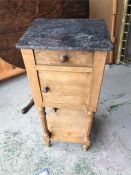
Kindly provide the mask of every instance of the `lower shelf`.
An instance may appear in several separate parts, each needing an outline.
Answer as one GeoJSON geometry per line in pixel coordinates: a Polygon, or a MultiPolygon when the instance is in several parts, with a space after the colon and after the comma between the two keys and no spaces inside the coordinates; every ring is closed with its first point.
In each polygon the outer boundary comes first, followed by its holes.
{"type": "Polygon", "coordinates": [[[55,112],[49,112],[47,120],[48,126],[48,128],[51,133],[51,139],[53,140],[57,140],[61,141],[70,142],[83,143],[84,136],[86,133],[86,127],[88,123],[87,122],[87,117],[84,111],[76,110],[69,110],[59,109],[55,112]]]}

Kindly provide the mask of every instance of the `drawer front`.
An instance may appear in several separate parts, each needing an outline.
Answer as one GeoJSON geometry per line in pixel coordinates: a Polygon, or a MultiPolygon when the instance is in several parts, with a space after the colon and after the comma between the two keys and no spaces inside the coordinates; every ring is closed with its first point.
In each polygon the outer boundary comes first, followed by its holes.
{"type": "Polygon", "coordinates": [[[35,50],[34,53],[35,54],[36,64],[38,65],[42,64],[47,65],[54,65],[59,66],[57,65],[66,66],[92,66],[93,62],[93,58],[94,52],[80,51],[60,51],[44,50],[35,50]]]}
{"type": "Polygon", "coordinates": [[[54,71],[49,71],[43,70],[38,72],[41,89],[43,98],[44,106],[60,108],[62,107],[74,109],[78,108],[79,109],[86,107],[87,107],[88,103],[89,95],[91,80],[91,73],[89,72],[74,72],[54,71]]]}

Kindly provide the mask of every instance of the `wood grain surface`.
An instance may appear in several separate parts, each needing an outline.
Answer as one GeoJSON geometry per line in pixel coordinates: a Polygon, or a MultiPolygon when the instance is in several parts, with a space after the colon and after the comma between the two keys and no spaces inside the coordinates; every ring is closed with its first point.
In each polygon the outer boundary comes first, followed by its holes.
{"type": "Polygon", "coordinates": [[[49,50],[43,50],[45,51],[41,50],[37,49],[38,50],[34,50],[36,62],[36,64],[41,65],[41,64],[44,65],[52,65],[69,66],[92,66],[93,62],[93,58],[94,52],[80,51],[65,51],[55,50],[57,51],[49,50]],[[65,55],[67,56],[67,60],[63,63],[60,62],[60,57],[61,55],[65,55]]]}

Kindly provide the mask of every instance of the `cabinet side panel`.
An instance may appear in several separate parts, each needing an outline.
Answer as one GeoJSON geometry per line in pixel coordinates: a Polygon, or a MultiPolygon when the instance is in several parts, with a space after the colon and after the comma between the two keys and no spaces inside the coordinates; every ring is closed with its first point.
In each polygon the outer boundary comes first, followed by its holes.
{"type": "Polygon", "coordinates": [[[93,71],[92,74],[91,88],[90,92],[89,101],[88,109],[89,111],[93,111],[95,112],[96,110],[99,97],[101,85],[104,71],[105,61],[106,63],[107,52],[103,51],[105,52],[101,51],[96,51],[94,55],[93,71]]]}
{"type": "Polygon", "coordinates": [[[36,105],[40,107],[42,107],[42,101],[40,88],[39,81],[36,69],[35,68],[35,60],[33,50],[29,49],[21,49],[22,54],[24,61],[27,72],[27,74],[29,81],[32,92],[33,98],[35,102],[36,105]]]}

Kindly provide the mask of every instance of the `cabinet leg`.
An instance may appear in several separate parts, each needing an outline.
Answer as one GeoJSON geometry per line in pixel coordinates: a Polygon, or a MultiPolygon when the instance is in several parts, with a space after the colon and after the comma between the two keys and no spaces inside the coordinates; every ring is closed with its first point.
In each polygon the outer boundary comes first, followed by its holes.
{"type": "Polygon", "coordinates": [[[84,134],[83,147],[84,151],[87,151],[88,147],[89,149],[90,143],[90,132],[92,125],[93,120],[94,112],[90,111],[88,111],[86,115],[87,119],[87,126],[85,136],[84,134]]]}
{"type": "Polygon", "coordinates": [[[41,107],[43,108],[38,108],[39,114],[41,120],[43,131],[43,137],[45,145],[47,145],[49,148],[51,145],[50,134],[48,129],[46,117],[45,108],[41,107]]]}
{"type": "Polygon", "coordinates": [[[90,145],[90,139],[89,139],[85,141],[84,140],[83,146],[83,150],[86,151],[87,151],[90,145]]]}
{"type": "Polygon", "coordinates": [[[52,146],[51,145],[50,135],[48,131],[47,133],[44,133],[43,136],[44,144],[48,147],[52,146]]]}

